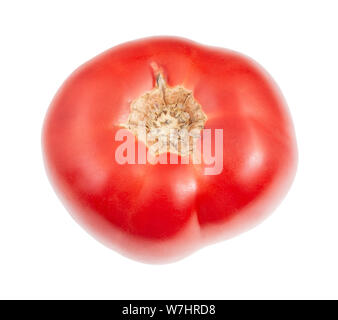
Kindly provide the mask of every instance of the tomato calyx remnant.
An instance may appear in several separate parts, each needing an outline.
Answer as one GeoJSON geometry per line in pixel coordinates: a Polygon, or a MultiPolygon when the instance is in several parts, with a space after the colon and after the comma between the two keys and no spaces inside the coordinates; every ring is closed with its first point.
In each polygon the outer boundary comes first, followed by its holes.
{"type": "Polygon", "coordinates": [[[145,143],[149,150],[153,155],[157,155],[168,152],[175,153],[182,156],[186,156],[193,153],[195,141],[200,137],[200,132],[204,127],[207,117],[203,111],[201,105],[194,99],[192,91],[189,90],[180,85],[173,87],[168,87],[164,78],[161,72],[156,73],[156,87],[132,101],[131,108],[127,123],[122,126],[132,132],[137,138],[145,143]]]}

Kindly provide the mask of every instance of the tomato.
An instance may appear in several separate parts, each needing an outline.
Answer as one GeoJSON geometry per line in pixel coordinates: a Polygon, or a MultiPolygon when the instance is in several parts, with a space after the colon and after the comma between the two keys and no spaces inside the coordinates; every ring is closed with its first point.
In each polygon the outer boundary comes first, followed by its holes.
{"type": "Polygon", "coordinates": [[[71,74],[54,97],[45,119],[42,137],[43,151],[47,172],[58,194],[73,217],[101,242],[126,256],[148,263],[163,263],[177,260],[207,244],[234,236],[252,227],[264,219],[276,206],[285,195],[295,175],[297,159],[297,151],[294,130],[286,103],[272,78],[254,61],[233,51],[200,45],[184,39],[167,37],[156,37],[129,42],[112,48],[86,63],[71,74]],[[173,149],[152,149],[170,130],[196,130],[194,140],[202,159],[194,162],[190,143],[186,149],[170,142],[162,144],[165,148],[171,144],[173,149]],[[148,133],[153,132],[155,141],[149,143],[136,132],[136,128],[142,121],[148,133]],[[175,164],[169,161],[174,154],[178,160],[175,164]],[[203,153],[209,148],[209,157],[203,153]],[[141,150],[147,150],[145,159],[141,150]]]}

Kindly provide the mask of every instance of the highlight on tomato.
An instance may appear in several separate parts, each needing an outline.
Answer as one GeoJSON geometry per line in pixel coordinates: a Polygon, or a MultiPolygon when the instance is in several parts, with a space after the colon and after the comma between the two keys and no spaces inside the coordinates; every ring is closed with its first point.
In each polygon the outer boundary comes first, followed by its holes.
{"type": "Polygon", "coordinates": [[[119,45],[97,56],[74,71],[63,84],[52,101],[45,119],[42,136],[43,154],[48,175],[58,195],[73,217],[91,234],[104,244],[130,258],[149,263],[165,263],[177,260],[208,244],[232,237],[258,224],[275,208],[288,191],[295,174],[297,162],[297,151],[293,125],[286,103],[273,79],[256,62],[241,54],[229,50],[201,45],[185,39],[169,37],[154,37],[134,41],[119,45]]]}

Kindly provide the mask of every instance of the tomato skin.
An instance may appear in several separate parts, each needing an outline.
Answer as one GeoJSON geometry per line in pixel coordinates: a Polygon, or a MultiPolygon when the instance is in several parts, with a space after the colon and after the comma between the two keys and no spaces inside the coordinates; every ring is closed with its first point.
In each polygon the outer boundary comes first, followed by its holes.
{"type": "Polygon", "coordinates": [[[47,172],[59,196],[74,218],[99,240],[125,255],[145,262],[158,263],[174,261],[187,255],[205,244],[234,236],[258,223],[269,214],[285,195],[295,175],[297,160],[297,151],[293,125],[285,102],[275,83],[265,71],[249,58],[228,50],[203,46],[185,39],[166,37],[156,37],[134,41],[114,47],[86,63],[74,72],[61,87],[52,102],[45,120],[42,137],[43,150],[47,172]],[[114,153],[121,142],[115,141],[114,137],[121,124],[126,122],[132,100],[153,88],[155,81],[152,66],[155,62],[162,69],[169,86],[182,85],[192,91],[208,118],[204,129],[223,129],[223,171],[217,175],[204,175],[205,164],[198,165],[146,164],[117,164],[114,153]]]}

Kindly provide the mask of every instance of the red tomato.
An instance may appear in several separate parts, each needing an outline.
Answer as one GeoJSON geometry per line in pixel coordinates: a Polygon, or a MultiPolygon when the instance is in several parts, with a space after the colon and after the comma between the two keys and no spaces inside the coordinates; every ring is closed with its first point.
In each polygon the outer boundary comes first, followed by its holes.
{"type": "MultiPolygon", "coordinates": [[[[42,140],[46,168],[56,190],[73,217],[101,242],[125,255],[145,262],[160,263],[173,261],[183,257],[206,244],[231,237],[255,225],[268,215],[286,193],[295,174],[297,159],[297,151],[293,126],[285,101],[273,80],[261,67],[247,57],[228,50],[204,46],[184,39],[165,37],[156,37],[129,42],[110,49],[81,66],[64,83],[52,101],[45,120],[42,140]],[[144,163],[122,164],[116,160],[116,154],[123,141],[116,140],[119,130],[124,130],[125,139],[134,138],[135,149],[145,144],[125,125],[130,120],[131,106],[135,100],[156,89],[162,79],[167,87],[191,91],[191,96],[205,115],[203,129],[211,129],[212,136],[216,129],[222,129],[221,171],[206,175],[206,168],[211,168],[204,158],[201,163],[181,163],[181,159],[191,159],[191,154],[178,156],[179,164],[144,163]]],[[[201,134],[199,142],[205,143],[215,154],[217,146],[214,138],[208,142],[201,134]]],[[[189,108],[181,104],[179,106],[189,118],[189,108]]],[[[145,113],[150,112],[148,99],[144,106],[145,113]]],[[[168,110],[178,105],[176,99],[168,110]]],[[[193,121],[190,113],[189,127],[193,121]]]]}

